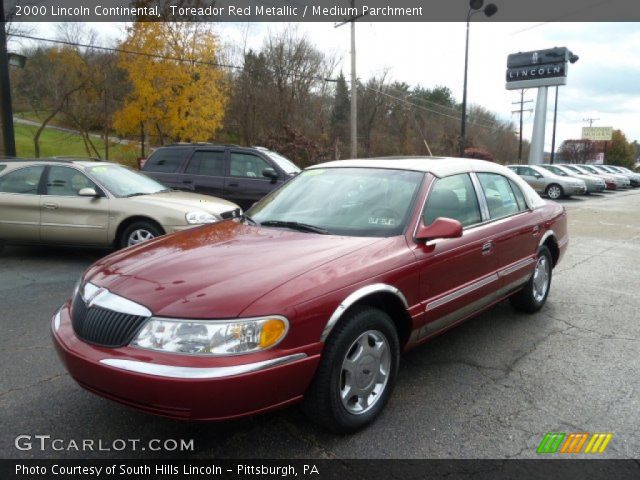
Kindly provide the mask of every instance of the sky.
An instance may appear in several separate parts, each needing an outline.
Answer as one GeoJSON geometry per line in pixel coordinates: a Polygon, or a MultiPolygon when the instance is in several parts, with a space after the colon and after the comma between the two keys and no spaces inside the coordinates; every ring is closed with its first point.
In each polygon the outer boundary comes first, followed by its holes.
{"type": "MultiPolygon", "coordinates": [[[[629,140],[640,139],[640,23],[522,23],[500,22],[482,19],[471,24],[469,58],[468,103],[480,105],[494,112],[503,120],[512,120],[517,125],[519,115],[510,113],[519,108],[520,92],[505,90],[506,58],[511,53],[565,46],[580,57],[578,62],[569,66],[567,85],[559,88],[556,148],[566,139],[580,138],[582,127],[588,125],[583,119],[594,118],[593,126],[611,126],[624,132],[629,140]]],[[[465,23],[395,23],[358,21],[356,29],[357,76],[362,80],[387,72],[387,79],[430,88],[438,85],[449,86],[458,102],[462,97],[464,61],[465,23]]],[[[350,67],[350,33],[348,25],[334,29],[334,23],[299,23],[294,26],[321,51],[338,59],[338,67],[349,79],[350,67]]],[[[226,44],[259,48],[268,32],[276,32],[287,27],[285,23],[218,23],[215,27],[222,41],[226,44]]],[[[107,24],[93,23],[89,26],[97,30],[104,45],[124,36],[123,24],[107,24]]],[[[545,150],[550,152],[555,88],[549,88],[545,150]]],[[[534,112],[524,112],[524,138],[530,138],[533,125],[534,112]]],[[[53,24],[39,24],[36,33],[42,36],[54,34],[53,24]]],[[[525,91],[525,100],[534,100],[524,108],[534,108],[538,91],[532,89],[525,91]]]]}

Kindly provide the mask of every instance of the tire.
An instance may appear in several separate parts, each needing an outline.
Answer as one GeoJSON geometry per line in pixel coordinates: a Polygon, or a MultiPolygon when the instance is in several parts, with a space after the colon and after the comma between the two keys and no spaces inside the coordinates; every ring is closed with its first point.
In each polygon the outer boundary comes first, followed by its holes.
{"type": "Polygon", "coordinates": [[[161,228],[156,224],[150,221],[136,221],[127,226],[123,231],[120,237],[119,242],[120,248],[123,248],[147,241],[164,234],[161,228]]]}
{"type": "Polygon", "coordinates": [[[5,247],[5,245],[4,241],[0,241],[0,254],[2,253],[5,247]]]}
{"type": "Polygon", "coordinates": [[[547,247],[543,245],[538,251],[538,256],[536,262],[536,267],[531,277],[523,289],[517,292],[510,297],[510,301],[513,307],[517,310],[528,313],[534,313],[540,310],[545,303],[550,290],[552,275],[552,258],[551,253],[547,247]],[[547,273],[543,283],[541,283],[543,271],[547,273]]]}
{"type": "Polygon", "coordinates": [[[391,318],[383,311],[370,307],[354,307],[334,328],[325,344],[320,364],[311,385],[306,393],[302,406],[303,410],[311,420],[336,433],[349,433],[354,432],[368,425],[380,414],[391,395],[396,379],[399,363],[400,347],[397,331],[391,318]],[[379,349],[379,357],[366,347],[379,349]],[[353,392],[343,400],[341,393],[353,392]],[[357,372],[357,377],[351,372],[350,367],[357,372]],[[384,371],[387,375],[382,377],[384,371]]]}
{"type": "Polygon", "coordinates": [[[545,192],[548,197],[552,200],[556,200],[560,198],[565,196],[564,192],[561,186],[557,184],[551,184],[546,188],[545,192]]]}

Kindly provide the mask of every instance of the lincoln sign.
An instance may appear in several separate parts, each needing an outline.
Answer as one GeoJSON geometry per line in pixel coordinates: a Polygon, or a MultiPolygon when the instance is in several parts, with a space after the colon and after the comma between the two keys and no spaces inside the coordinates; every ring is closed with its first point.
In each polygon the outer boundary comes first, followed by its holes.
{"type": "Polygon", "coordinates": [[[508,90],[549,86],[565,85],[567,77],[568,63],[574,55],[565,47],[550,49],[512,54],[508,56],[506,76],[506,89],[508,90]]]}

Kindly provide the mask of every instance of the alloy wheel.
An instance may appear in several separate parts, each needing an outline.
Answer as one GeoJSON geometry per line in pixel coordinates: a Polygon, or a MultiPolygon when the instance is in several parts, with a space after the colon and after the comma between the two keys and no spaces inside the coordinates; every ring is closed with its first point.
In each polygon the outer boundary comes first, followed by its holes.
{"type": "Polygon", "coordinates": [[[155,238],[155,235],[151,232],[145,229],[137,229],[130,233],[128,238],[127,245],[130,246],[138,244],[155,238]]]}
{"type": "Polygon", "coordinates": [[[358,415],[369,411],[382,396],[389,379],[391,364],[391,355],[389,343],[384,334],[376,330],[370,330],[363,333],[356,339],[348,350],[341,367],[339,393],[343,406],[349,413],[358,415]]]}
{"type": "Polygon", "coordinates": [[[548,196],[552,199],[554,200],[560,198],[562,194],[562,191],[560,187],[556,185],[551,185],[553,186],[550,186],[547,192],[548,196]]]}
{"type": "Polygon", "coordinates": [[[549,286],[550,270],[550,266],[546,256],[540,256],[536,265],[533,278],[533,295],[536,302],[542,302],[546,295],[549,286]]]}

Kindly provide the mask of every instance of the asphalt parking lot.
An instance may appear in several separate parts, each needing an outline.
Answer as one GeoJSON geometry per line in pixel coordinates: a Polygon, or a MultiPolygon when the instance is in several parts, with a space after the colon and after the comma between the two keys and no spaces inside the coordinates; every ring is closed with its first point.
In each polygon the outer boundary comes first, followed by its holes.
{"type": "Polygon", "coordinates": [[[610,458],[637,458],[640,453],[640,312],[640,189],[563,200],[569,214],[570,242],[568,253],[555,270],[549,300],[541,312],[531,316],[515,313],[505,301],[453,331],[404,356],[395,393],[380,419],[365,431],[346,437],[334,436],[309,423],[296,407],[246,420],[217,424],[179,422],[146,415],[92,395],[75,384],[58,360],[49,338],[50,315],[69,295],[82,270],[106,252],[42,247],[8,247],[0,255],[0,360],[4,368],[0,381],[0,444],[2,458],[131,458],[157,456],[210,458],[536,458],[536,447],[546,432],[612,432],[614,437],[603,456],[610,458]],[[41,450],[17,450],[13,444],[17,435],[47,435],[67,441],[89,439],[109,445],[116,439],[194,439],[194,452],[104,451],[89,452],[41,450]]]}

